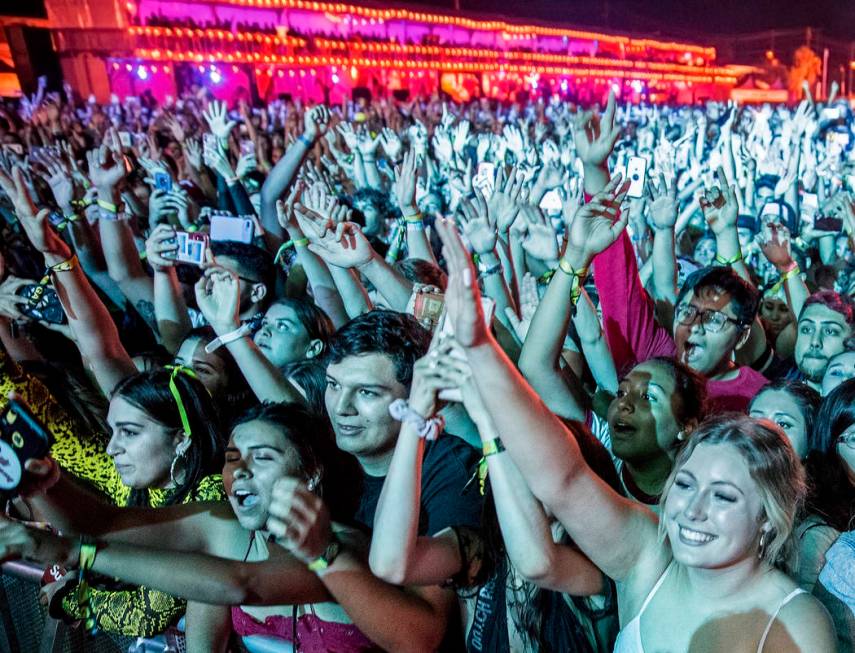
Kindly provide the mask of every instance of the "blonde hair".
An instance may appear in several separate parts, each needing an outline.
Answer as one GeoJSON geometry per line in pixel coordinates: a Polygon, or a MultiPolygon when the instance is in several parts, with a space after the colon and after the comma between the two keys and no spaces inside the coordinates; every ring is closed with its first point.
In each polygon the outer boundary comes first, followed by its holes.
{"type": "MultiPolygon", "coordinates": [[[[755,482],[763,507],[763,513],[758,524],[758,531],[763,521],[768,521],[771,527],[765,538],[763,550],[758,552],[768,564],[785,568],[793,553],[792,533],[795,520],[803,504],[807,490],[804,469],[784,432],[768,420],[756,420],[740,414],[727,414],[706,420],[692,434],[677,456],[671,473],[664,486],[660,502],[664,515],[664,505],[677,474],[700,444],[719,445],[727,444],[735,447],[747,464],[750,475],[755,482]]],[[[666,535],[663,518],[659,523],[660,537],[664,542],[666,535]]]]}

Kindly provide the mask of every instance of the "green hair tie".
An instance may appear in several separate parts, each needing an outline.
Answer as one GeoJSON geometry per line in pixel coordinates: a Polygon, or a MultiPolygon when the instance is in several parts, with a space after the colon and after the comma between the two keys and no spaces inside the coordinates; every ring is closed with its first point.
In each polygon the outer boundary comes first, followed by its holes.
{"type": "Polygon", "coordinates": [[[181,373],[185,374],[191,378],[198,379],[197,375],[191,368],[181,365],[166,365],[165,368],[172,370],[169,382],[169,389],[176,403],[184,433],[188,438],[191,437],[191,430],[188,417],[178,388],[175,382],[176,376],[181,373]]]}

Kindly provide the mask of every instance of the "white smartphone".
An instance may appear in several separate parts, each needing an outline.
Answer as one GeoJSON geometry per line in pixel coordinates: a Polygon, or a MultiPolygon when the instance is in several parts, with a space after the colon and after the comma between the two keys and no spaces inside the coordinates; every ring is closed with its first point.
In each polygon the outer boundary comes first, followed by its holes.
{"type": "Polygon", "coordinates": [[[643,197],[646,180],[647,161],[644,157],[631,156],[628,161],[626,179],[630,180],[630,186],[626,196],[634,198],[639,198],[643,197]]]}
{"type": "Polygon", "coordinates": [[[122,148],[132,148],[132,137],[130,132],[124,131],[119,131],[119,137],[120,143],[122,148]]]}
{"type": "Polygon", "coordinates": [[[210,241],[234,241],[248,244],[252,243],[254,235],[254,224],[251,218],[241,217],[235,217],[219,215],[211,216],[210,241]]]}
{"type": "Polygon", "coordinates": [[[550,214],[559,213],[562,211],[563,205],[560,193],[557,189],[553,189],[544,194],[539,206],[540,208],[550,214]]]}
{"type": "Polygon", "coordinates": [[[181,262],[199,266],[203,264],[205,260],[205,255],[208,245],[208,238],[205,234],[176,231],[176,237],[178,248],[175,259],[181,262]]]}
{"type": "Polygon", "coordinates": [[[487,162],[483,162],[478,165],[476,174],[473,180],[473,186],[477,189],[484,195],[485,199],[489,199],[492,195],[494,191],[495,177],[495,164],[487,162]]]}

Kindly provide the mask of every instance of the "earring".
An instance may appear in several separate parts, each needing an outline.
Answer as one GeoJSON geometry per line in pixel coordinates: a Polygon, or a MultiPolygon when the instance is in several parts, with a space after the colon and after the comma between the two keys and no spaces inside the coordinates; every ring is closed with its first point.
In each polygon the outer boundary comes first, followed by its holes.
{"type": "Polygon", "coordinates": [[[679,430],[677,434],[676,439],[681,442],[685,440],[686,436],[685,432],[683,430],[679,430]]]}
{"type": "Polygon", "coordinates": [[[763,530],[760,537],[758,551],[758,558],[761,560],[765,558],[767,545],[766,537],[769,531],[763,530]]]}
{"type": "Polygon", "coordinates": [[[177,463],[181,460],[183,465],[184,454],[185,453],[176,454],[174,458],[170,467],[170,478],[173,486],[176,487],[179,485],[175,472],[177,463]]]}

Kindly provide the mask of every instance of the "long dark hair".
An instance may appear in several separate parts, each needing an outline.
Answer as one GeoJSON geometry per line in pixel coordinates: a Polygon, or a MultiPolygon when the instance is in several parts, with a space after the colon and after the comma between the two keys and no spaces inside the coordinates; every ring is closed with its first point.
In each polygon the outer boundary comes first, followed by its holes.
{"type": "Polygon", "coordinates": [[[290,444],[297,452],[300,468],[306,480],[314,478],[319,480],[313,491],[324,500],[334,521],[350,523],[359,503],[361,494],[362,476],[361,470],[355,458],[337,448],[328,421],[315,415],[304,406],[296,403],[278,403],[266,402],[257,405],[242,413],[233,423],[232,428],[253,421],[262,421],[280,430],[290,444]]]}
{"type": "Polygon", "coordinates": [[[850,529],[855,515],[855,488],[847,475],[846,464],[837,453],[837,438],[855,422],[855,379],[849,379],[830,392],[822,401],[817,415],[813,450],[808,454],[807,469],[809,477],[812,481],[807,500],[808,511],[824,518],[829,525],[842,532],[850,529]]]}
{"type": "MultiPolygon", "coordinates": [[[[224,440],[217,411],[207,390],[201,382],[184,372],[177,372],[173,379],[186,413],[191,432],[190,445],[184,456],[184,481],[169,493],[166,504],[180,504],[205,476],[222,471],[224,440]]],[[[183,428],[178,407],[169,386],[173,373],[171,369],[145,371],[131,376],[122,381],[114,391],[112,397],[119,397],[140,409],[152,419],[171,429],[179,430],[183,428]]],[[[138,506],[149,505],[148,489],[132,490],[127,505],[138,506]]]]}
{"type": "MultiPolygon", "coordinates": [[[[475,581],[482,585],[491,577],[498,574],[497,582],[509,583],[511,572],[505,546],[488,477],[486,484],[481,523],[481,531],[484,541],[482,570],[475,581]]],[[[518,604],[514,621],[521,635],[533,649],[553,653],[546,638],[547,607],[549,603],[548,591],[526,581],[521,589],[526,598],[518,604]]],[[[597,475],[616,491],[620,492],[620,483],[609,453],[584,424],[571,420],[561,419],[569,431],[574,437],[585,461],[597,475]]],[[[576,547],[565,531],[561,543],[576,547]]],[[[576,603],[577,608],[586,612],[586,606],[576,603]]]]}

